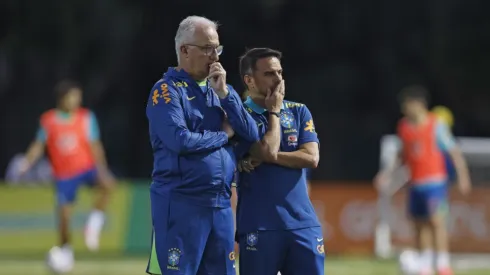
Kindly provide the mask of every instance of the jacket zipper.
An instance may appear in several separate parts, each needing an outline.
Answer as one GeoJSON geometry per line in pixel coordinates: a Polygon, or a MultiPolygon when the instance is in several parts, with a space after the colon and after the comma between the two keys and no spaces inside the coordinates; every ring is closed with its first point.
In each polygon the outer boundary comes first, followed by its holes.
{"type": "MultiPolygon", "coordinates": [[[[222,170],[222,180],[221,189],[216,198],[216,206],[219,206],[220,202],[220,198],[222,195],[222,191],[226,190],[225,186],[226,182],[225,178],[226,176],[226,172],[223,152],[224,148],[220,148],[220,155],[222,170]]],[[[210,96],[209,86],[209,82],[207,82],[206,85],[206,92],[204,96],[205,97],[206,105],[207,107],[211,107],[211,102],[212,98],[208,97],[210,96]]],[[[191,82],[193,83],[195,89],[197,86],[197,90],[201,92],[201,87],[195,82],[191,82]]]]}

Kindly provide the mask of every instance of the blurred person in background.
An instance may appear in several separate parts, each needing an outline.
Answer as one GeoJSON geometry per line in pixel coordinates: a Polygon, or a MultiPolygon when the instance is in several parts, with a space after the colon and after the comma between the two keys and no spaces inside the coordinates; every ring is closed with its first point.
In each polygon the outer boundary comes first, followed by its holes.
{"type": "Polygon", "coordinates": [[[399,121],[397,133],[402,143],[402,148],[399,152],[395,162],[389,165],[386,169],[379,172],[375,179],[375,184],[380,192],[386,192],[390,179],[397,168],[404,163],[410,169],[408,209],[413,220],[416,234],[416,248],[419,253],[420,275],[433,274],[433,263],[436,262],[436,270],[439,275],[448,275],[453,274],[450,266],[449,245],[449,239],[446,224],[446,220],[448,212],[448,190],[447,183],[448,177],[444,159],[444,151],[449,154],[455,166],[457,173],[459,188],[462,193],[466,194],[470,192],[471,184],[468,169],[464,158],[453,137],[445,124],[444,124],[428,111],[428,92],[424,87],[416,86],[410,86],[402,90],[399,98],[404,117],[399,121]],[[437,257],[434,262],[435,254],[433,249],[435,249],[437,257]]]}
{"type": "Polygon", "coordinates": [[[69,227],[72,204],[74,203],[80,185],[85,183],[92,186],[97,183],[99,193],[94,205],[94,209],[89,215],[85,230],[85,244],[92,251],[99,249],[99,239],[104,223],[104,212],[107,206],[111,191],[115,185],[115,181],[108,168],[103,146],[100,140],[97,120],[93,112],[81,107],[82,97],[82,88],[78,83],[68,80],[59,83],[55,88],[57,103],[56,108],[43,113],[40,119],[40,126],[35,139],[29,147],[20,168],[20,173],[26,173],[43,155],[45,147],[46,149],[54,172],[58,215],[59,219],[60,246],[55,248],[60,249],[66,254],[67,259],[73,259],[73,252],[70,244],[69,227]]]}
{"type": "MultiPolygon", "coordinates": [[[[454,124],[454,117],[450,109],[444,106],[434,106],[431,111],[441,123],[445,124],[450,132],[454,124]]],[[[444,151],[444,155],[446,168],[448,175],[448,183],[450,184],[454,183],[457,179],[457,176],[455,167],[451,157],[449,153],[444,151]]]]}
{"type": "Polygon", "coordinates": [[[203,274],[235,274],[234,233],[234,220],[230,202],[231,186],[236,168],[236,160],[230,140],[236,135],[250,143],[259,140],[257,127],[255,122],[244,108],[239,96],[231,86],[226,84],[226,72],[218,61],[224,47],[220,45],[216,23],[204,17],[191,16],[186,18],[180,23],[175,39],[178,67],[170,67],[160,80],[156,82],[150,93],[147,108],[150,137],[154,155],[154,166],[150,191],[153,228],[153,239],[152,252],[147,269],[148,274],[183,274],[188,275],[203,274]]]}
{"type": "Polygon", "coordinates": [[[240,73],[249,95],[244,104],[258,125],[261,138],[259,142],[251,143],[245,140],[239,140],[236,150],[237,157],[242,158],[239,164],[237,223],[237,238],[239,243],[240,275],[266,275],[280,273],[292,275],[317,275],[324,274],[324,266],[325,256],[322,230],[307,192],[306,168],[316,168],[319,160],[319,142],[310,111],[304,104],[284,100],[285,90],[281,60],[282,54],[278,51],[268,48],[255,48],[246,52],[240,59],[240,73]]]}

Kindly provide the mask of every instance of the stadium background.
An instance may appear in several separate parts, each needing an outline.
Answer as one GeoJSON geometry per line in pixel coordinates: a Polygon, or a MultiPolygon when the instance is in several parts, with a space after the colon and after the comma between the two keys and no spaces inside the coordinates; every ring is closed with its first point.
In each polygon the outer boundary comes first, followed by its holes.
{"type": "MultiPolygon", "coordinates": [[[[175,65],[174,35],[179,21],[189,14],[203,15],[220,22],[220,39],[225,48],[221,60],[228,73],[228,80],[239,90],[243,90],[238,74],[238,57],[246,48],[264,46],[280,49],[284,54],[283,64],[287,81],[287,99],[307,104],[314,117],[322,145],[320,168],[314,171],[312,195],[318,213],[323,222],[328,252],[332,255],[372,255],[376,217],[376,195],[369,182],[378,168],[381,136],[392,133],[399,115],[395,94],[408,84],[424,84],[432,91],[432,103],[448,106],[455,115],[454,133],[459,136],[490,137],[490,93],[488,89],[490,33],[489,2],[456,0],[366,1],[358,0],[330,1],[253,0],[249,1],[115,1],[8,0],[0,2],[0,178],[15,154],[23,152],[34,136],[40,113],[54,105],[52,88],[57,81],[68,76],[83,83],[85,105],[93,109],[97,115],[111,168],[122,181],[110,210],[101,255],[86,254],[80,239],[75,239],[78,256],[89,259],[86,265],[110,272],[89,261],[99,257],[108,263],[120,263],[119,257],[135,259],[133,273],[141,270],[148,247],[149,235],[148,188],[152,159],[148,140],[145,107],[149,89],[168,67],[175,65]]],[[[22,185],[13,187],[2,183],[0,189],[0,274],[35,273],[46,250],[55,241],[50,188],[22,185]]],[[[460,248],[468,252],[490,249],[490,222],[489,191],[482,186],[476,197],[462,199],[461,216],[476,216],[472,221],[456,220],[462,226],[454,240],[472,240],[475,244],[460,248]]],[[[81,196],[72,227],[79,232],[90,202],[88,193],[81,196]]],[[[380,265],[372,274],[391,274],[392,264],[380,265]]],[[[366,269],[361,258],[358,269],[344,272],[354,275],[366,269]]],[[[347,266],[342,258],[330,266],[347,266]]],[[[397,225],[397,233],[406,229],[401,220],[397,225]]]]}

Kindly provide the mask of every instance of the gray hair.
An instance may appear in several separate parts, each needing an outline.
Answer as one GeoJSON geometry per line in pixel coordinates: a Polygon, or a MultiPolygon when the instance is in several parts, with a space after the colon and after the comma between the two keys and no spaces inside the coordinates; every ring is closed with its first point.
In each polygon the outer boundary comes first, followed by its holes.
{"type": "Polygon", "coordinates": [[[199,16],[189,16],[181,21],[175,37],[175,48],[177,56],[177,59],[180,65],[180,47],[185,44],[191,41],[197,27],[211,27],[217,30],[219,25],[215,22],[207,18],[199,16]]]}

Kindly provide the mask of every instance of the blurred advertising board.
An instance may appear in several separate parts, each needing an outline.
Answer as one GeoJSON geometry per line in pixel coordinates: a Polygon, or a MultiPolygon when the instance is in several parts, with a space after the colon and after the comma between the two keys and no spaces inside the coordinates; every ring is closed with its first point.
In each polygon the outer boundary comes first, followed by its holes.
{"type": "Polygon", "coordinates": [[[146,181],[135,181],[131,186],[130,195],[131,197],[129,215],[129,222],[127,228],[127,232],[123,249],[126,254],[132,254],[149,255],[151,246],[152,236],[151,208],[150,205],[150,196],[149,189],[151,180],[146,181]]]}
{"type": "MultiPolygon", "coordinates": [[[[374,234],[378,216],[378,202],[376,193],[369,182],[313,182],[310,195],[322,225],[328,254],[373,254],[374,244],[374,234]]],[[[29,254],[38,255],[45,252],[57,242],[53,192],[50,187],[13,186],[0,185],[0,256],[21,256],[29,254]]],[[[149,193],[149,182],[142,182],[138,184],[129,184],[121,183],[116,190],[108,211],[108,217],[101,241],[101,252],[139,254],[146,255],[149,251],[151,236],[151,223],[149,193]]],[[[456,252],[490,252],[490,189],[475,188],[469,197],[461,197],[455,189],[451,191],[450,217],[448,224],[450,230],[452,250],[456,252]]],[[[398,246],[410,245],[413,235],[412,229],[407,219],[405,193],[403,189],[392,198],[389,220],[393,245],[398,246]]],[[[89,189],[81,189],[74,210],[72,222],[74,248],[78,252],[87,252],[83,240],[83,231],[86,218],[91,209],[93,198],[89,189]]]]}
{"type": "MultiPolygon", "coordinates": [[[[311,188],[311,198],[323,227],[324,235],[326,242],[327,253],[338,254],[372,254],[374,247],[374,234],[378,216],[377,194],[370,183],[314,182],[311,188]]],[[[490,189],[484,188],[475,188],[469,196],[463,197],[455,190],[451,190],[448,226],[450,233],[452,251],[477,253],[482,252],[490,253],[490,189]]],[[[395,246],[410,246],[413,238],[413,232],[406,213],[406,191],[402,190],[392,198],[389,221],[391,232],[392,241],[395,246]]]]}
{"type": "MultiPolygon", "coordinates": [[[[55,213],[54,190],[49,186],[8,186],[1,184],[0,189],[0,255],[5,256],[39,255],[46,252],[54,245],[58,244],[58,236],[56,232],[57,223],[55,213]]],[[[107,212],[107,220],[101,239],[100,252],[122,253],[127,231],[130,193],[128,184],[120,183],[116,189],[107,212]]],[[[84,252],[88,250],[84,247],[83,232],[86,219],[92,208],[93,196],[90,190],[82,187],[77,197],[77,201],[73,209],[73,214],[71,224],[73,245],[76,252],[84,252]]]]}
{"type": "Polygon", "coordinates": [[[310,197],[314,206],[323,229],[326,249],[327,253],[340,254],[370,254],[373,250],[373,234],[376,223],[376,194],[372,187],[367,183],[363,184],[349,183],[351,182],[342,183],[340,182],[333,185],[329,182],[324,182],[312,181],[310,192],[310,197]]]}

